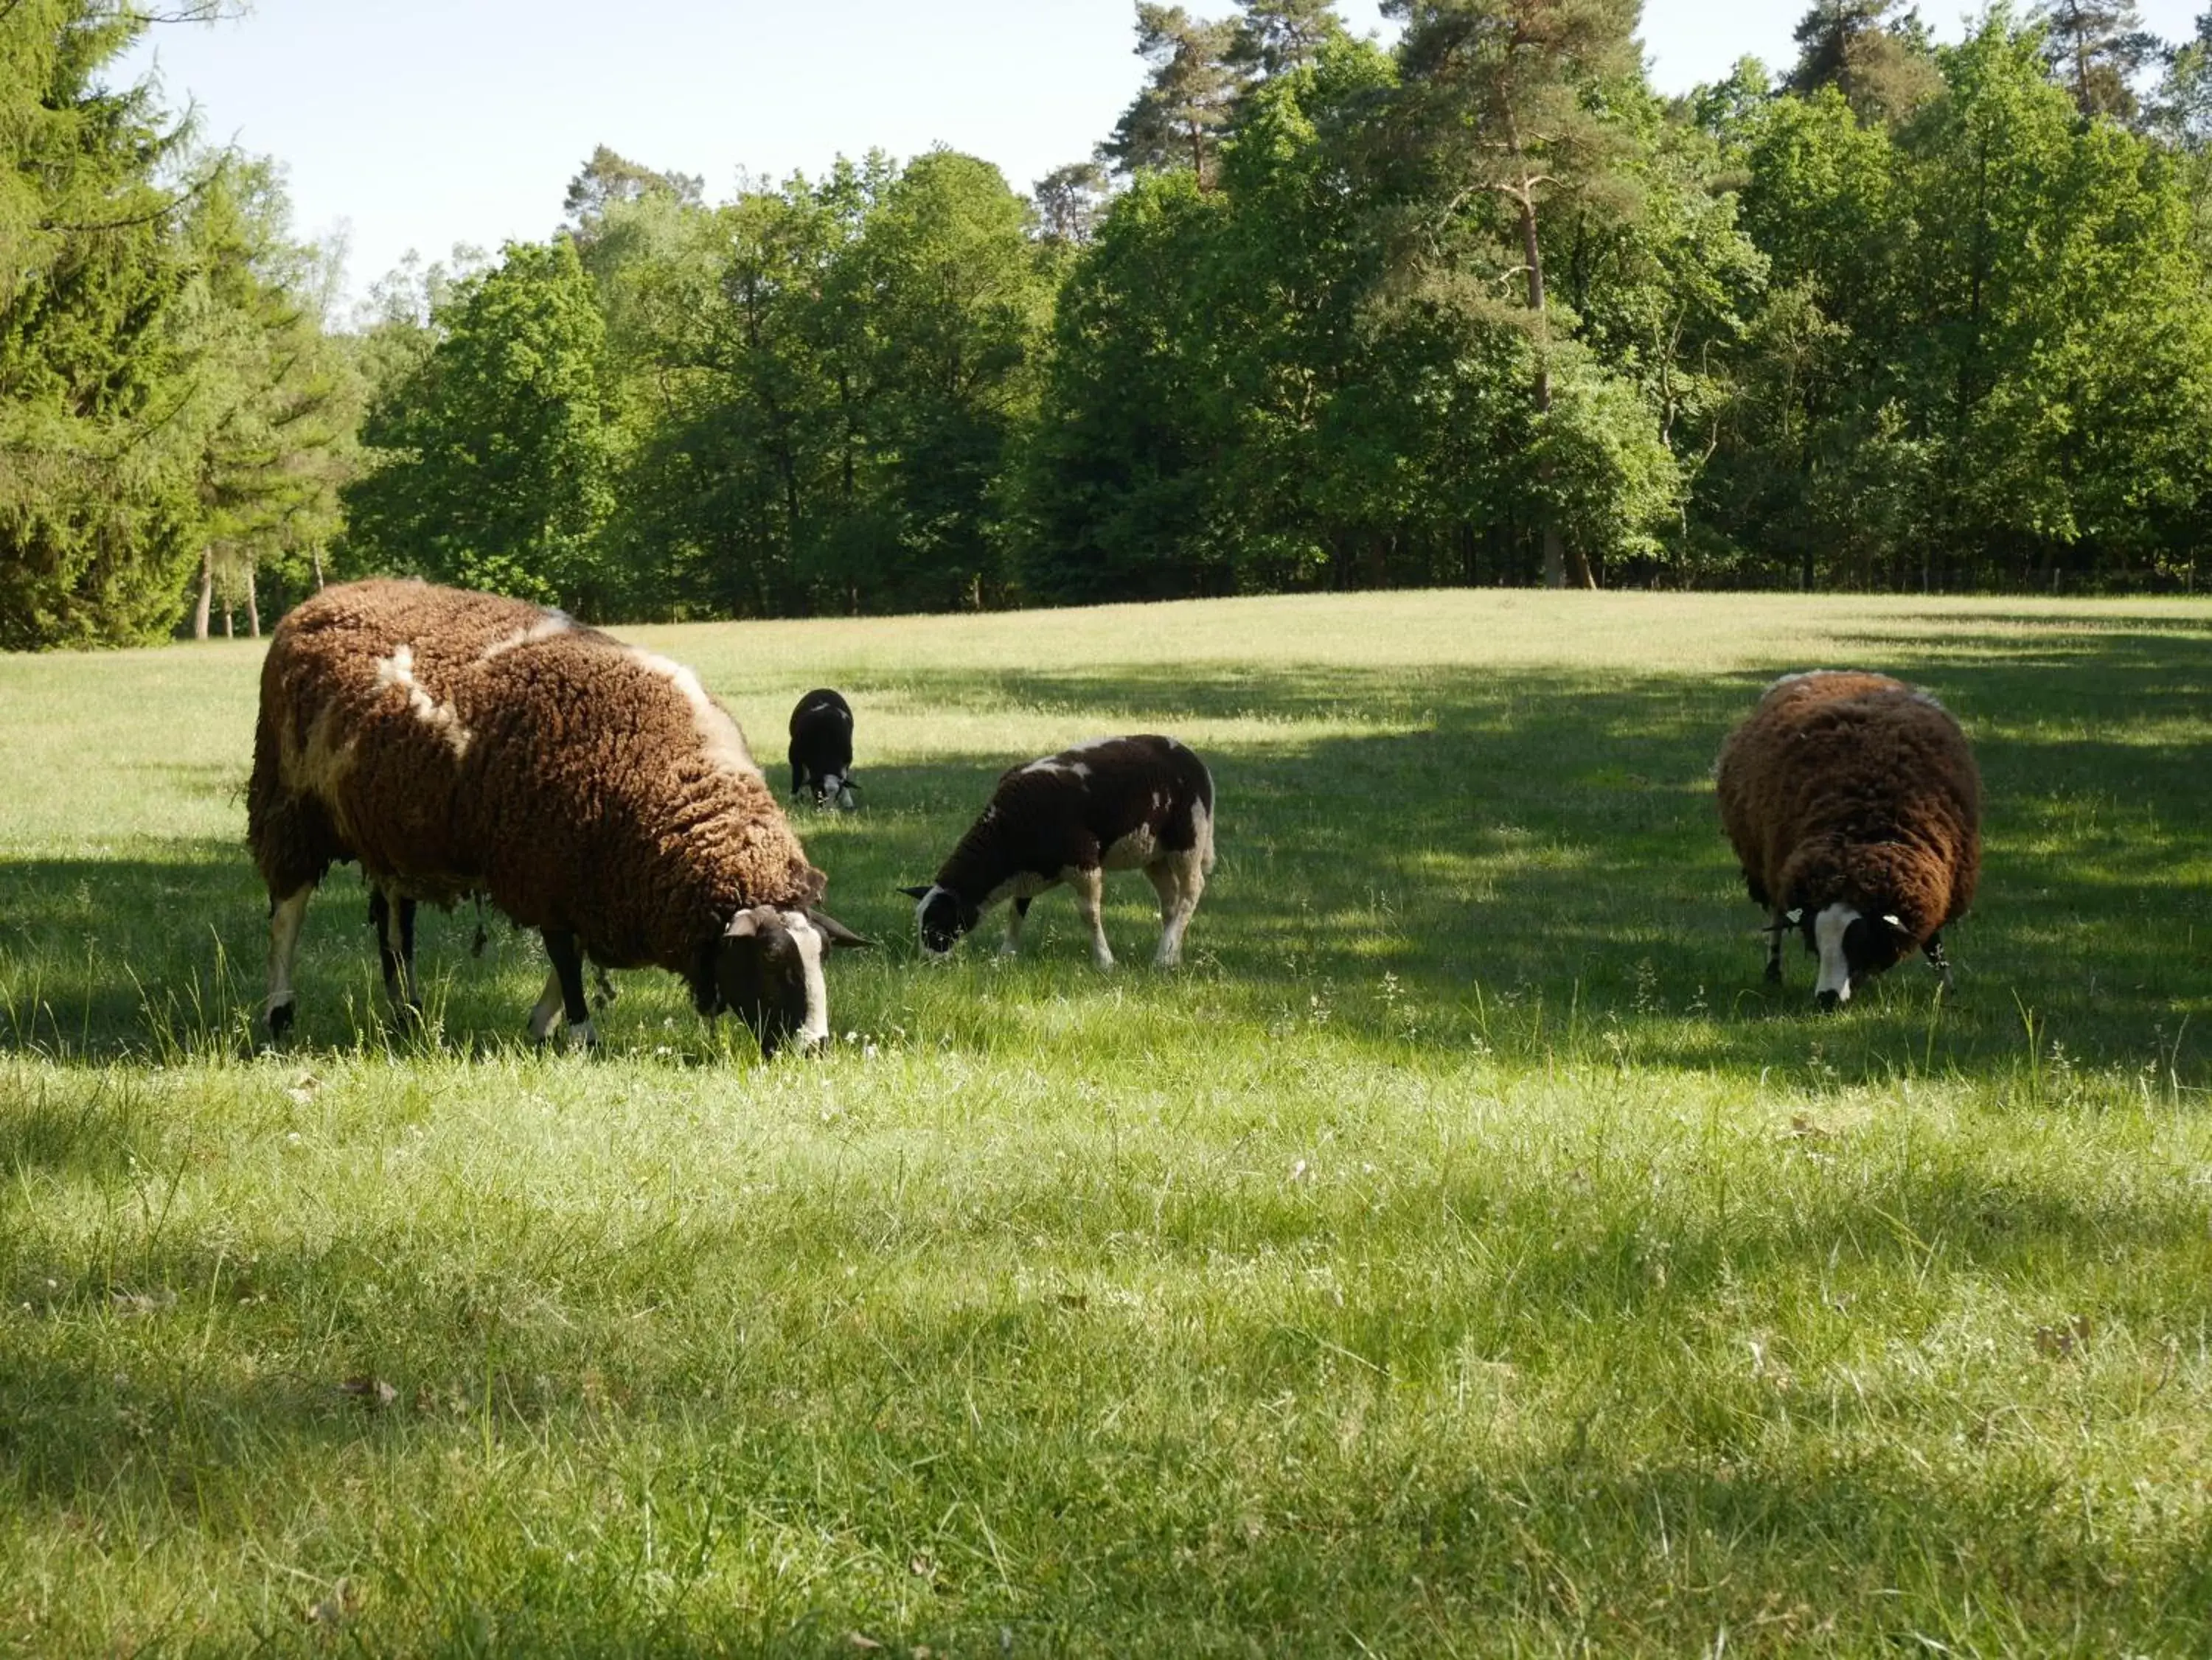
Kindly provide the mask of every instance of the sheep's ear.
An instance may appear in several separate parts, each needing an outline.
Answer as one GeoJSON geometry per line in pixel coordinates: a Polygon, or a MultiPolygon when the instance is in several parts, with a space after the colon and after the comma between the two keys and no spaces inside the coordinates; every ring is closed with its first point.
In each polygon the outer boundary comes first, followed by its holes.
{"type": "Polygon", "coordinates": [[[1880,919],[1892,930],[1901,934],[1908,931],[1899,916],[1893,914],[1886,914],[1880,919]]]}
{"type": "Polygon", "coordinates": [[[857,934],[844,924],[821,911],[810,909],[805,914],[833,946],[846,948],[872,948],[875,942],[857,934]]]}
{"type": "Polygon", "coordinates": [[[925,886],[908,886],[898,888],[897,891],[908,897],[919,900],[927,897],[931,889],[925,886]]]}
{"type": "Polygon", "coordinates": [[[757,936],[759,925],[757,918],[750,910],[738,912],[726,930],[725,938],[750,938],[757,936]]]}

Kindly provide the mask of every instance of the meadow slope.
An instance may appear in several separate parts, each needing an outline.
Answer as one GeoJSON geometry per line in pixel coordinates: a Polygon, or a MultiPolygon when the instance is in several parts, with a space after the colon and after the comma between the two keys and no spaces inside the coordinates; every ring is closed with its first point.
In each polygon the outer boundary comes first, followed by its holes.
{"type": "Polygon", "coordinates": [[[0,660],[0,1653],[787,1654],[2201,1653],[2212,1648],[2212,607],[2185,602],[1878,601],[1492,592],[1259,600],[994,616],[635,629],[723,697],[775,773],[797,694],[832,683],[856,706],[864,811],[800,822],[837,914],[884,943],[833,965],[834,1055],[763,1067],[741,1028],[702,1029],[671,980],[629,975],[595,1058],[532,1052],[519,1033],[544,973],[535,941],[467,912],[423,918],[428,1033],[388,1029],[358,879],[337,872],[309,912],[295,1042],[256,1048],[264,904],[241,841],[258,651],[245,645],[0,660]],[[1766,678],[1816,663],[1887,668],[1935,688],[1976,742],[1990,798],[1981,909],[1950,934],[1959,995],[1907,964],[1838,1018],[1810,1012],[1811,962],[1793,949],[1779,993],[1712,811],[1711,757],[1766,678]],[[1023,960],[919,963],[899,883],[925,881],[1006,763],[1105,732],[1178,734],[1215,766],[1222,857],[1177,975],[1144,967],[1158,924],[1140,878],[1109,884],[1116,972],[1093,972],[1066,896],[1040,900],[1023,960]]]}

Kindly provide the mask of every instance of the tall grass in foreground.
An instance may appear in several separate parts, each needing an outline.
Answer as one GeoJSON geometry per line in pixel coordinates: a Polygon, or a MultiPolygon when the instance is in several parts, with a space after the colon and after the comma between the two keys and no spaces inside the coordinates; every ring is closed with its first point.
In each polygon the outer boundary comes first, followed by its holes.
{"type": "MultiPolygon", "coordinates": [[[[310,912],[298,1045],[256,1051],[263,906],[240,842],[255,657],[242,647],[0,662],[0,1652],[896,1653],[2196,1652],[2211,1645],[2212,1136],[2207,1130],[2212,614],[2201,608],[1504,596],[1260,602],[1015,617],[653,630],[728,700],[768,760],[799,691],[837,683],[859,711],[866,812],[801,823],[839,914],[886,943],[835,965],[832,1057],[763,1068],[741,1033],[702,1031],[672,984],[628,976],[598,1060],[534,1054],[515,1039],[544,972],[531,941],[465,914],[425,920],[430,1031],[404,1039],[386,1025],[359,888],[341,872],[310,912]],[[1841,1019],[1813,1017],[1806,960],[1778,995],[1714,821],[1705,772],[1720,736],[1771,672],[1824,661],[1892,667],[1936,688],[1976,739],[1991,794],[1983,912],[1954,934],[1960,996],[1908,966],[1841,1019]],[[1222,861],[1179,975],[1090,970],[1065,899],[1042,900],[1025,959],[919,965],[896,882],[925,880],[1004,763],[1104,731],[1165,729],[1210,757],[1221,788],[1222,861]]],[[[1150,890],[1118,878],[1108,925],[1127,957],[1150,945],[1150,890]]]]}

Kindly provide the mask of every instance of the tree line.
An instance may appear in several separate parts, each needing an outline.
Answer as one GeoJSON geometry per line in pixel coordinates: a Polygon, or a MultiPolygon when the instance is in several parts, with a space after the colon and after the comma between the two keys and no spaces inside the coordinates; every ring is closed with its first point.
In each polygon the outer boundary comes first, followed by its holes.
{"type": "Polygon", "coordinates": [[[331,573],[403,570],[537,597],[602,620],[816,615],[1439,583],[2038,591],[2192,586],[2212,515],[2212,11],[2183,43],[2149,35],[2128,0],[1991,7],[1951,46],[1896,0],[1816,0],[1778,76],[1754,61],[1675,100],[1649,85],[1632,0],[1389,0],[1395,42],[1353,39],[1328,0],[1241,0],[1225,18],[1139,4],[1139,91],[1095,153],[1017,192],[987,161],[942,149],[900,163],[877,153],[708,202],[702,181],[598,150],[570,183],[562,224],[544,240],[392,274],[351,319],[330,318],[331,261],[291,238],[273,165],[198,148],[144,88],[113,89],[101,73],[148,21],[112,0],[20,0],[1,14],[0,413],[0,645],[123,642],[298,594],[331,573]]]}

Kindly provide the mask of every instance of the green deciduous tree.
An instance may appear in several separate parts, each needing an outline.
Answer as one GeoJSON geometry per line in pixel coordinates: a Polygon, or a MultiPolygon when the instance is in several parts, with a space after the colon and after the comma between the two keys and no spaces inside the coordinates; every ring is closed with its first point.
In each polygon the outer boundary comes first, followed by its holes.
{"type": "Polygon", "coordinates": [[[376,399],[362,429],[374,468],[344,492],[356,557],[474,586],[558,603],[595,615],[614,609],[621,583],[599,560],[599,534],[611,508],[611,431],[606,418],[603,320],[574,248],[563,240],[550,245],[509,244],[498,268],[461,283],[438,319],[443,334],[414,373],[376,399]]]}

